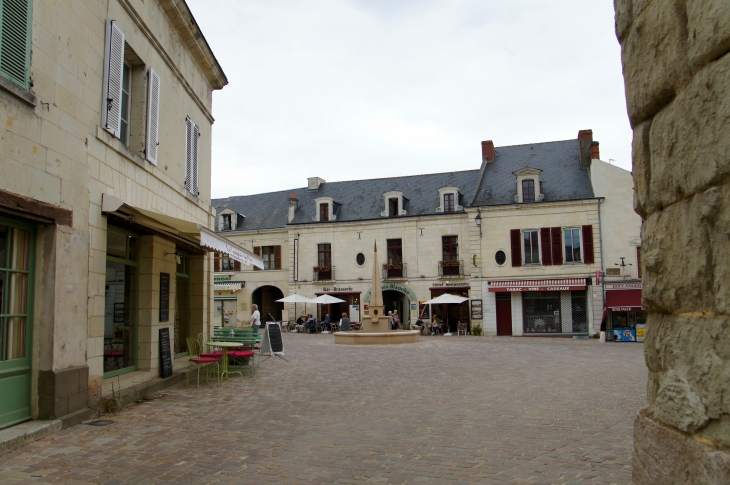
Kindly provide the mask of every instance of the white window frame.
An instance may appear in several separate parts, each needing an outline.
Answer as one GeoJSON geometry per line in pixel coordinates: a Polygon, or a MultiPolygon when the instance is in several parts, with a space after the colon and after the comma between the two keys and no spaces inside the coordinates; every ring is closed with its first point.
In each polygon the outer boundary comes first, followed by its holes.
{"type": "Polygon", "coordinates": [[[563,256],[563,260],[564,264],[582,264],[584,260],[584,247],[582,239],[582,228],[578,227],[565,227],[561,228],[562,232],[561,238],[562,244],[563,256]],[[578,238],[580,246],[580,251],[581,259],[578,261],[568,261],[567,256],[566,248],[565,231],[571,230],[571,239],[573,238],[572,231],[578,230],[578,238]]]}
{"type": "Polygon", "coordinates": [[[535,266],[542,265],[541,250],[542,246],[540,238],[540,229],[521,229],[521,246],[522,254],[523,266],[535,266]],[[536,233],[538,243],[537,250],[538,262],[527,262],[524,244],[524,232],[536,233]]]}
{"type": "Polygon", "coordinates": [[[381,216],[386,217],[390,217],[389,204],[390,199],[397,199],[398,201],[397,216],[407,215],[407,211],[403,207],[403,192],[397,191],[390,191],[383,194],[384,200],[384,211],[381,212],[381,216]]]}
{"type": "Polygon", "coordinates": [[[444,213],[445,211],[445,195],[450,194],[454,195],[454,208],[453,212],[458,212],[464,210],[463,206],[459,204],[459,199],[460,193],[458,187],[449,186],[447,187],[443,187],[438,189],[439,197],[439,206],[436,210],[437,212],[444,213]]]}
{"type": "Polygon", "coordinates": [[[517,193],[514,197],[514,202],[519,203],[536,203],[544,200],[544,195],[541,191],[541,183],[540,176],[543,170],[526,167],[512,173],[516,176],[517,186],[517,193]],[[524,202],[522,190],[522,181],[534,179],[535,197],[535,201],[524,202]]]}
{"type": "Polygon", "coordinates": [[[315,204],[315,216],[313,217],[313,221],[320,222],[320,204],[328,204],[328,213],[329,219],[327,222],[336,220],[336,217],[334,213],[334,199],[331,197],[319,197],[314,200],[315,204]]]}

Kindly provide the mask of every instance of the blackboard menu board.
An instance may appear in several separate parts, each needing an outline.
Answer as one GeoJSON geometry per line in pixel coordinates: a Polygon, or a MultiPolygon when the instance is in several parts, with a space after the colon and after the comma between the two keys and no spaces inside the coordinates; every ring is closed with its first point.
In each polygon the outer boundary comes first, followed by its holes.
{"type": "Polygon", "coordinates": [[[262,345],[261,354],[268,355],[284,355],[284,348],[281,330],[281,328],[277,322],[267,322],[262,345]]]}
{"type": "Polygon", "coordinates": [[[166,273],[160,273],[160,289],[159,312],[159,322],[169,322],[169,312],[170,290],[170,274],[166,273]]]}
{"type": "Polygon", "coordinates": [[[169,328],[166,327],[159,330],[159,348],[160,360],[161,378],[167,378],[173,375],[173,366],[171,354],[170,339],[169,328]]]}

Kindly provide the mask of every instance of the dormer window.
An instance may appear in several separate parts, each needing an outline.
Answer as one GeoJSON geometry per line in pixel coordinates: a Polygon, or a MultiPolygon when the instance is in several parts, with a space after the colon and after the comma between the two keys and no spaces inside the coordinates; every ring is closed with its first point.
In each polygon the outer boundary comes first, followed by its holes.
{"type": "Polygon", "coordinates": [[[218,221],[218,225],[219,231],[227,231],[242,230],[245,220],[245,216],[230,209],[227,208],[222,210],[219,216],[218,221]]]}
{"type": "Polygon", "coordinates": [[[399,200],[396,198],[389,198],[388,201],[388,216],[391,217],[397,217],[398,215],[398,206],[399,200]]]}
{"type": "Polygon", "coordinates": [[[325,197],[319,197],[315,199],[315,215],[311,220],[318,222],[328,222],[336,220],[337,208],[339,210],[340,204],[335,203],[332,197],[323,196],[325,197]]]}
{"type": "Polygon", "coordinates": [[[321,222],[325,222],[329,221],[329,204],[327,203],[320,203],[319,206],[319,221],[321,222]]]}
{"type": "Polygon", "coordinates": [[[439,198],[440,206],[435,210],[438,212],[448,213],[453,212],[462,211],[463,209],[461,197],[458,187],[443,187],[439,189],[439,198]]]}
{"type": "Polygon", "coordinates": [[[222,221],[221,230],[226,231],[232,230],[232,214],[223,214],[222,217],[222,221]]]}
{"type": "Polygon", "coordinates": [[[386,217],[397,217],[407,214],[407,210],[408,199],[404,197],[402,192],[396,191],[392,191],[384,193],[384,209],[381,213],[381,216],[386,217]]]}
{"type": "Polygon", "coordinates": [[[544,194],[542,194],[540,177],[542,170],[529,167],[526,167],[512,173],[516,176],[517,188],[517,192],[514,197],[514,201],[517,203],[530,203],[541,202],[544,198],[544,194]]]}

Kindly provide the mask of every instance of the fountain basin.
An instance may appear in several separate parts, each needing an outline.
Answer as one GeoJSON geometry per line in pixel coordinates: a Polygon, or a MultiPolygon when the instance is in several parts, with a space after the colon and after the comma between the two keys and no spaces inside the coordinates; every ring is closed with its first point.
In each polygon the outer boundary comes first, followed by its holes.
{"type": "Polygon", "coordinates": [[[420,331],[416,330],[410,330],[408,331],[372,332],[355,331],[341,332],[334,332],[335,344],[358,345],[378,345],[399,344],[418,343],[420,331]]]}

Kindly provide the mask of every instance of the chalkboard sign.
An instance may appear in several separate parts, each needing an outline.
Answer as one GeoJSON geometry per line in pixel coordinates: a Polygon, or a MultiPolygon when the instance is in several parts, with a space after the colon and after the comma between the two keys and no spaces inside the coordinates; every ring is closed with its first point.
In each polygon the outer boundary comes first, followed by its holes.
{"type": "Polygon", "coordinates": [[[160,288],[159,311],[159,322],[169,322],[169,312],[170,290],[170,274],[166,273],[160,273],[160,288]]]}
{"type": "Polygon", "coordinates": [[[267,322],[263,340],[261,353],[265,355],[284,355],[284,347],[282,337],[281,329],[278,322],[267,322]]]}
{"type": "Polygon", "coordinates": [[[159,330],[159,347],[160,361],[161,377],[166,378],[171,377],[173,373],[173,366],[171,354],[170,339],[169,328],[166,327],[159,330]]]}

